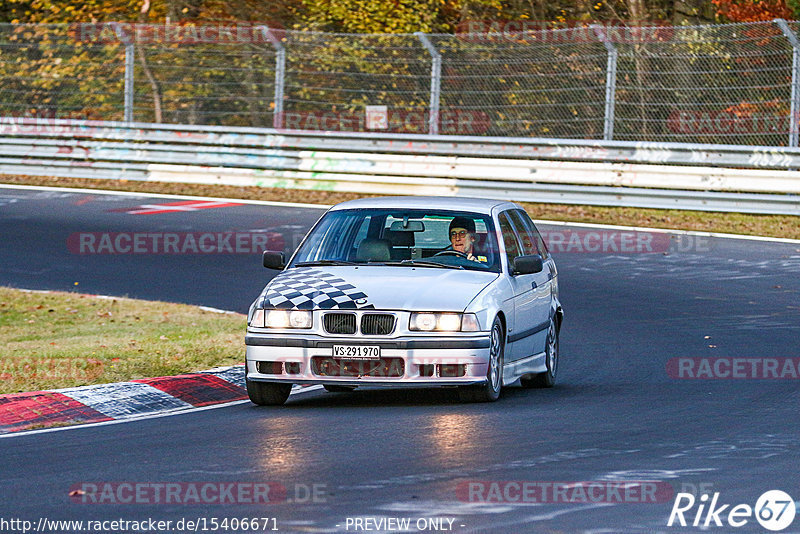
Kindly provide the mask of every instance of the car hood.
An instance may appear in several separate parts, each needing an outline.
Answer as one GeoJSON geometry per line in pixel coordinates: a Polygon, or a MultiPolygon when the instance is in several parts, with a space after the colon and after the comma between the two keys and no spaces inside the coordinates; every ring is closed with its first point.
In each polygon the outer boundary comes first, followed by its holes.
{"type": "Polygon", "coordinates": [[[477,271],[418,267],[364,266],[298,267],[281,272],[266,287],[261,296],[261,306],[269,308],[328,309],[365,309],[439,311],[463,311],[479,292],[499,276],[497,273],[477,271]]]}

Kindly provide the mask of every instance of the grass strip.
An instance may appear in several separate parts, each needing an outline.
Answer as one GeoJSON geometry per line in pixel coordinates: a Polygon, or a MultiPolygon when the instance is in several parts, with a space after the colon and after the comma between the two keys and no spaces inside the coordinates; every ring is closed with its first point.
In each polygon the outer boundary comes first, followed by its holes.
{"type": "Polygon", "coordinates": [[[32,292],[0,286],[0,337],[4,342],[0,349],[0,394],[125,381],[133,379],[173,375],[240,363],[244,360],[244,335],[247,318],[240,314],[206,311],[191,305],[146,301],[124,298],[107,298],[68,292],[32,292]]]}

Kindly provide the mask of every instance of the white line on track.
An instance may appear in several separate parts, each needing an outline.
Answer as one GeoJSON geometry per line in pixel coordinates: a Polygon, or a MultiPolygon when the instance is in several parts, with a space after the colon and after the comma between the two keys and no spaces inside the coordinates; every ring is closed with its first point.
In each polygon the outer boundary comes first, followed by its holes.
{"type": "MultiPolygon", "coordinates": [[[[199,200],[211,200],[244,204],[304,208],[326,210],[332,205],[268,201],[228,198],[162,194],[153,193],[118,191],[95,189],[55,187],[51,186],[33,186],[14,184],[0,184],[0,189],[5,188],[24,190],[34,190],[67,192],[91,194],[116,195],[138,197],[142,196],[168,199],[199,200]]],[[[613,229],[632,231],[644,231],[719,238],[800,244],[800,240],[795,239],[735,234],[660,228],[638,227],[603,224],[544,220],[535,219],[536,224],[613,229]]]]}
{"type": "Polygon", "coordinates": [[[328,209],[331,205],[326,205],[302,203],[296,203],[273,201],[267,201],[243,199],[234,199],[215,197],[166,194],[139,192],[104,190],[98,189],[76,188],[72,188],[49,186],[33,186],[14,184],[6,184],[0,183],[0,189],[7,188],[21,190],[31,190],[61,192],[106,195],[114,195],[136,197],[149,197],[169,199],[188,200],[205,200],[245,204],[275,206],[284,207],[293,207],[317,209],[324,210],[328,209]]]}
{"type": "MultiPolygon", "coordinates": [[[[240,400],[231,402],[209,406],[185,409],[178,409],[160,413],[129,417],[115,420],[60,427],[42,429],[27,431],[14,432],[5,434],[0,434],[0,439],[11,438],[36,434],[74,430],[125,423],[150,419],[154,419],[198,412],[244,404],[250,403],[250,400],[240,400]]],[[[324,388],[320,385],[314,385],[291,391],[290,397],[312,391],[314,391],[324,388]]]]}
{"type": "Polygon", "coordinates": [[[710,232],[672,229],[626,226],[591,223],[572,222],[545,220],[540,220],[536,219],[535,224],[581,227],[623,230],[627,231],[650,232],[720,238],[746,240],[763,241],[796,244],[800,244],[800,239],[779,238],[775,237],[710,232]]]}

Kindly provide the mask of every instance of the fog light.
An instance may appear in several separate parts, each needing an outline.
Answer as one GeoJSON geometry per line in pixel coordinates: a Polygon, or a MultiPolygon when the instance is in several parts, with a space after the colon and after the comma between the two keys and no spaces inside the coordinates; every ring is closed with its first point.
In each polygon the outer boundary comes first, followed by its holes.
{"type": "Polygon", "coordinates": [[[283,374],[283,363],[276,361],[257,361],[256,364],[256,368],[259,373],[264,374],[279,375],[283,374]]]}
{"type": "Polygon", "coordinates": [[[440,377],[461,377],[465,376],[466,372],[466,365],[462,364],[442,364],[438,365],[440,377]]]}

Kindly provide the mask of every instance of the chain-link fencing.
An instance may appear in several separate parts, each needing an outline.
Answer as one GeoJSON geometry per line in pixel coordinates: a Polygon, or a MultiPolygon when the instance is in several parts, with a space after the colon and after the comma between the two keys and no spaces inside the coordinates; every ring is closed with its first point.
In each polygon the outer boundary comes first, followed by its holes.
{"type": "Polygon", "coordinates": [[[458,34],[407,34],[359,35],[277,30],[253,24],[202,26],[107,24],[41,25],[0,25],[0,116],[71,118],[183,124],[273,127],[294,130],[366,131],[666,142],[739,144],[769,146],[797,146],[800,111],[800,23],[779,21],[725,25],[629,28],[602,24],[552,30],[527,30],[521,25],[492,26],[492,30],[458,34]]]}

